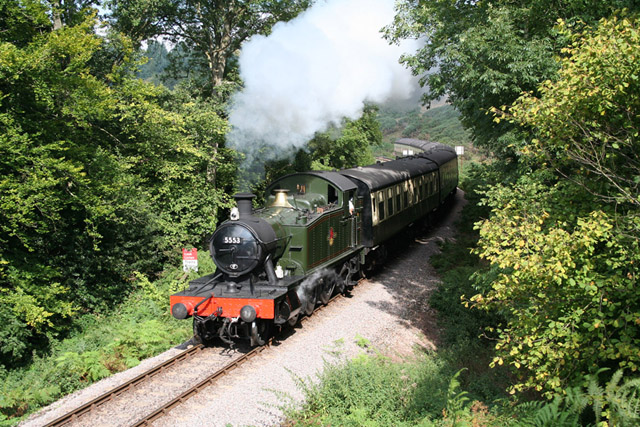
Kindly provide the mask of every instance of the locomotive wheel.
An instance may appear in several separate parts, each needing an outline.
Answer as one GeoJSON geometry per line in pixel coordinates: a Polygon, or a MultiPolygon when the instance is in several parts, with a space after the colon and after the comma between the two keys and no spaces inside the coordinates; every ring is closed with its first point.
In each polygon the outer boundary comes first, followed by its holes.
{"type": "Polygon", "coordinates": [[[296,315],[289,319],[287,322],[289,326],[294,327],[298,322],[299,318],[299,314],[296,314],[296,315]]]}
{"type": "Polygon", "coordinates": [[[319,298],[323,305],[327,304],[333,294],[335,287],[335,280],[329,278],[325,278],[319,286],[320,290],[319,291],[319,298]]]}
{"type": "Polygon", "coordinates": [[[218,339],[216,333],[214,333],[218,331],[213,331],[208,329],[205,324],[197,322],[194,317],[193,326],[193,332],[195,341],[202,344],[206,346],[211,346],[217,343],[218,339]]]}
{"type": "Polygon", "coordinates": [[[202,344],[203,342],[203,340],[199,332],[199,329],[196,323],[195,319],[194,318],[193,325],[193,339],[197,342],[202,344]]]}
{"type": "MultiPolygon", "coordinates": [[[[272,324],[269,322],[257,322],[255,325],[255,331],[256,335],[254,337],[253,330],[250,333],[250,342],[251,346],[262,346],[268,341],[272,334],[272,324]]],[[[253,324],[251,328],[253,329],[253,324]]]]}
{"type": "Polygon", "coordinates": [[[317,295],[318,287],[315,287],[310,291],[304,311],[307,316],[308,314],[308,316],[312,314],[315,308],[317,301],[317,295]]]}

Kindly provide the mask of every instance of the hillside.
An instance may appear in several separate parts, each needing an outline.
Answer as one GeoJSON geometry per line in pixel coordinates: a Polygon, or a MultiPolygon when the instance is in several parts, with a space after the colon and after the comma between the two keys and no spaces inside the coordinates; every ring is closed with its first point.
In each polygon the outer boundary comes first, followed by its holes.
{"type": "Polygon", "coordinates": [[[392,148],[391,144],[399,138],[413,138],[440,142],[452,146],[461,145],[465,147],[465,158],[474,161],[481,161],[487,158],[473,146],[469,132],[463,127],[460,121],[460,113],[450,104],[440,103],[429,109],[418,107],[411,110],[402,110],[384,106],[379,108],[378,119],[383,136],[383,146],[375,151],[375,155],[391,157],[392,148]]]}

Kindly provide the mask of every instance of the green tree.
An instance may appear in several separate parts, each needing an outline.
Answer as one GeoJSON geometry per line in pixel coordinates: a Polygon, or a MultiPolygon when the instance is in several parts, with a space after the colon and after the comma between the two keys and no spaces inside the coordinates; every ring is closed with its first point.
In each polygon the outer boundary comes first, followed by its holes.
{"type": "Polygon", "coordinates": [[[344,124],[337,138],[333,136],[331,131],[318,134],[309,143],[313,161],[312,167],[316,169],[342,169],[370,164],[374,162],[371,147],[380,145],[382,141],[382,135],[377,118],[377,109],[369,105],[364,111],[362,116],[356,120],[345,119],[344,124]]]}
{"type": "MultiPolygon", "coordinates": [[[[571,35],[573,42],[562,51],[566,58],[560,62],[562,67],[555,81],[546,81],[539,89],[539,98],[530,93],[519,98],[515,104],[504,117],[513,122],[531,129],[536,137],[528,151],[553,165],[560,174],[571,178],[608,203],[632,204],[636,209],[640,206],[640,163],[637,156],[640,151],[640,60],[640,32],[637,18],[615,17],[609,20],[602,20],[594,30],[584,30],[571,35]]],[[[569,34],[566,24],[562,21],[560,29],[569,34]]]]}
{"type": "MultiPolygon", "coordinates": [[[[157,41],[152,40],[148,44],[144,54],[147,58],[147,62],[141,65],[138,75],[141,79],[158,84],[164,83],[165,78],[165,71],[169,65],[169,61],[168,57],[169,53],[165,45],[157,41]]],[[[175,82],[170,82],[166,85],[171,89],[175,86],[175,82]]]]}
{"type": "Polygon", "coordinates": [[[289,20],[308,7],[309,0],[284,1],[242,0],[219,1],[215,0],[110,0],[106,3],[111,9],[112,23],[116,29],[128,35],[137,43],[162,35],[169,38],[176,43],[183,42],[198,54],[199,63],[204,63],[207,71],[210,88],[214,95],[223,83],[228,69],[229,60],[239,50],[242,43],[250,37],[257,34],[268,34],[275,23],[289,20]]]}
{"type": "Polygon", "coordinates": [[[50,6],[50,10],[53,23],[53,30],[57,30],[61,28],[65,25],[77,25],[82,23],[86,17],[94,11],[93,7],[100,4],[100,0],[43,0],[44,4],[48,3],[50,6]]]}
{"type": "Polygon", "coordinates": [[[451,0],[426,1],[407,0],[400,3],[394,23],[387,30],[388,37],[395,39],[426,37],[428,43],[415,54],[406,56],[404,60],[422,80],[429,90],[423,99],[428,102],[446,96],[461,114],[461,121],[471,132],[474,143],[493,152],[500,157],[516,158],[518,149],[527,138],[526,134],[509,122],[494,122],[490,113],[492,107],[511,104],[525,91],[536,93],[538,84],[554,76],[558,68],[554,58],[568,42],[562,37],[558,37],[555,27],[558,17],[573,22],[581,21],[590,24],[620,8],[636,6],[633,1],[619,0],[609,2],[564,0],[559,2],[546,0],[526,1],[502,1],[462,2],[451,0]]]}
{"type": "Polygon", "coordinates": [[[4,1],[0,3],[0,36],[0,41],[9,42],[19,47],[23,47],[39,33],[49,31],[52,25],[48,15],[49,9],[46,4],[39,0],[25,0],[21,2],[15,1],[4,1]]]}
{"type": "Polygon", "coordinates": [[[95,22],[92,17],[77,25],[65,25],[54,31],[52,24],[47,28],[40,13],[51,14],[34,3],[14,2],[13,7],[4,9],[6,21],[20,26],[42,21],[42,34],[33,33],[30,40],[12,27],[0,41],[0,193],[0,322],[0,364],[11,366],[28,358],[32,350],[45,348],[50,340],[66,332],[74,313],[102,309],[118,301],[130,289],[131,271],[156,272],[168,256],[177,256],[180,246],[198,244],[215,226],[215,209],[224,202],[223,191],[212,186],[207,173],[215,167],[224,174],[231,174],[221,151],[214,154],[215,144],[223,139],[227,124],[209,102],[177,95],[134,78],[135,56],[126,38],[101,38],[94,33],[95,22]]]}
{"type": "Polygon", "coordinates": [[[640,219],[638,215],[638,176],[637,161],[640,96],[638,85],[640,47],[638,17],[602,19],[594,29],[576,31],[571,45],[565,49],[557,79],[540,85],[538,98],[530,93],[524,95],[501,117],[526,127],[536,139],[523,151],[530,162],[539,164],[540,173],[522,176],[514,186],[494,186],[487,194],[486,202],[492,209],[492,217],[479,224],[480,240],[477,253],[492,264],[490,270],[478,276],[480,293],[470,299],[476,306],[497,311],[506,319],[497,329],[496,364],[508,363],[520,373],[522,379],[513,389],[534,388],[550,395],[578,382],[588,373],[595,374],[601,368],[623,368],[637,375],[640,364],[640,292],[636,289],[640,270],[640,219]]]}

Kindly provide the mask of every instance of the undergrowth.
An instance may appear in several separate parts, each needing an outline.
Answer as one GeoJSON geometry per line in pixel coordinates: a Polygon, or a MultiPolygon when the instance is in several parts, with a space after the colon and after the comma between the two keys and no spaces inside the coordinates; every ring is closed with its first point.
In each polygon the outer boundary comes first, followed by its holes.
{"type": "MultiPolygon", "coordinates": [[[[546,401],[535,395],[510,395],[506,391],[513,379],[506,366],[488,367],[494,355],[491,329],[502,320],[496,315],[468,308],[460,302],[464,295],[469,296],[475,294],[473,273],[484,266],[470,250],[477,239],[470,227],[459,227],[461,233],[456,240],[444,243],[439,254],[429,260],[441,276],[441,283],[430,299],[430,305],[437,310],[442,333],[440,347],[435,351],[421,351],[400,362],[395,362],[367,345],[367,351],[352,360],[340,359],[326,362],[323,371],[315,378],[295,378],[304,398],[301,403],[288,396],[281,396],[282,408],[289,426],[489,426],[625,426],[640,425],[640,380],[622,381],[623,371],[618,371],[612,376],[602,376],[606,384],[602,385],[597,376],[585,377],[582,383],[546,401]]],[[[473,214],[463,212],[463,221],[468,221],[473,214]]],[[[353,339],[360,345],[364,337],[357,336],[353,339]]]]}
{"type": "Polygon", "coordinates": [[[186,287],[189,280],[213,270],[213,264],[209,257],[203,257],[200,261],[200,273],[192,272],[187,276],[177,267],[163,273],[159,279],[152,281],[138,273],[135,278],[135,289],[118,308],[108,313],[86,314],[75,320],[75,332],[68,338],[53,344],[47,356],[35,356],[30,366],[10,371],[0,369],[0,426],[14,425],[39,408],[48,404],[67,394],[83,388],[94,382],[137,365],[142,360],[160,353],[192,336],[192,327],[190,322],[176,320],[169,313],[169,295],[186,287]]]}

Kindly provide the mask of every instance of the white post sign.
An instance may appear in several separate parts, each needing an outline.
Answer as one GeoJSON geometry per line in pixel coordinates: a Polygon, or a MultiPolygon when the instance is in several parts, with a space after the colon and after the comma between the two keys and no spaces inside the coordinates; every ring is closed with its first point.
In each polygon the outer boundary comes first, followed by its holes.
{"type": "Polygon", "coordinates": [[[460,171],[462,174],[463,168],[463,161],[462,157],[464,154],[464,146],[458,145],[456,147],[455,145],[455,150],[460,162],[460,171]]]}
{"type": "Polygon", "coordinates": [[[191,270],[198,271],[197,249],[193,248],[189,250],[182,248],[183,266],[183,271],[187,272],[187,271],[191,270]]]}

